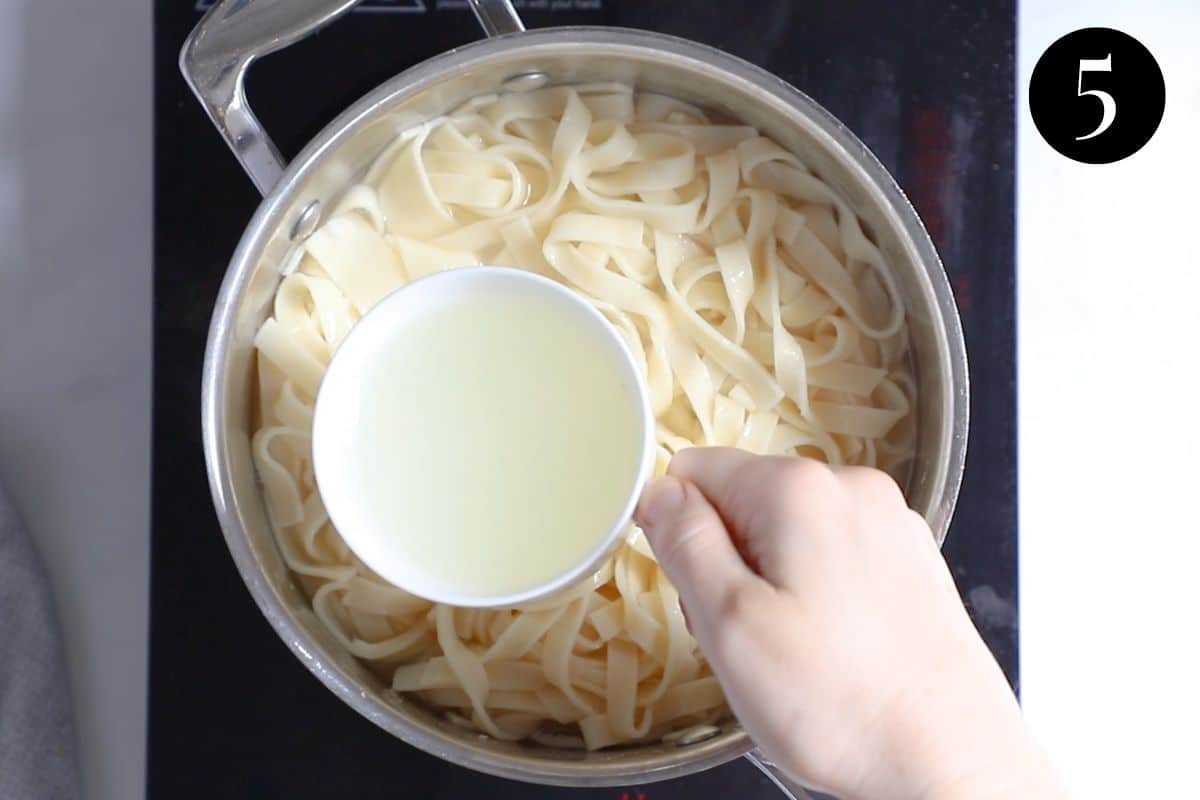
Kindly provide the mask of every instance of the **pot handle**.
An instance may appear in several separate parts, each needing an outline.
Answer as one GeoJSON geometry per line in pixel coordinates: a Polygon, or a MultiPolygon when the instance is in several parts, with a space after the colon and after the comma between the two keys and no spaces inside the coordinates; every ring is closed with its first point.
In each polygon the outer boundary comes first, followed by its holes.
{"type": "Polygon", "coordinates": [[[788,776],[759,749],[755,748],[745,755],[744,758],[761,770],[783,793],[790,800],[834,800],[825,795],[815,794],[788,776]]]}
{"type": "MultiPolygon", "coordinates": [[[[184,78],[260,192],[265,195],[275,186],[287,165],[247,102],[244,87],[247,70],[254,60],[299,41],[350,11],[360,0],[219,0],[204,16],[186,40],[180,53],[179,64],[184,78]]],[[[523,31],[524,27],[509,0],[470,0],[470,4],[486,34],[492,36],[523,31]]]]}

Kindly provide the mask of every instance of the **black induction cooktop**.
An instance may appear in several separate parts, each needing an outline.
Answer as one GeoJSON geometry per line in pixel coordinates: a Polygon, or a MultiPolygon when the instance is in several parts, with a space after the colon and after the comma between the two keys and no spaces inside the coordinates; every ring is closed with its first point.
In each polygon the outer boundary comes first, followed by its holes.
{"type": "MultiPolygon", "coordinates": [[[[226,550],[209,497],[199,427],[200,373],[208,320],[226,264],[260,198],[184,84],[175,65],[180,45],[211,0],[156,0],[156,137],[152,597],[148,767],[148,795],[152,800],[198,798],[354,798],[577,797],[642,800],[696,797],[777,798],[780,792],[747,763],[740,761],[692,777],[648,786],[585,790],[539,787],[488,777],[426,755],[386,734],[335,698],[291,654],[259,613],[226,550]]],[[[643,28],[686,37],[726,50],[774,72],[815,98],[856,132],[892,172],[918,209],[940,250],[959,302],[971,362],[972,420],[965,481],[945,553],[972,615],[1010,680],[1017,687],[1014,266],[1014,0],[958,4],[936,0],[840,0],[836,2],[667,0],[515,0],[528,28],[583,24],[643,28]]],[[[396,72],[481,36],[465,0],[370,0],[338,24],[254,66],[248,88],[254,107],[284,154],[293,155],[339,111],[396,72]]]]}

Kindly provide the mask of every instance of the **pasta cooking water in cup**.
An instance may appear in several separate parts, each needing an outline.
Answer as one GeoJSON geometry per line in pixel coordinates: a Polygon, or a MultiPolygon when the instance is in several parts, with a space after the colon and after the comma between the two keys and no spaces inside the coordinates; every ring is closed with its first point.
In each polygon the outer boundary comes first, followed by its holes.
{"type": "Polygon", "coordinates": [[[355,558],[327,518],[313,478],[310,449],[313,402],[333,350],[361,316],[394,288],[434,272],[481,263],[527,269],[564,284],[588,299],[621,332],[645,376],[656,421],[657,469],[662,472],[672,452],[694,445],[719,445],[885,468],[903,485],[915,449],[914,394],[903,305],[886,263],[844,200],[794,156],[751,127],[715,120],[697,107],[615,83],[480,97],[449,114],[398,134],[305,244],[303,257],[278,287],[273,314],[258,331],[258,408],[253,450],[282,556],[311,598],[314,611],[346,648],[404,691],[493,737],[591,749],[648,740],[729,715],[723,694],[683,621],[676,594],[639,533],[596,573],[554,598],[515,608],[458,608],[414,597],[386,583],[355,558]]]}

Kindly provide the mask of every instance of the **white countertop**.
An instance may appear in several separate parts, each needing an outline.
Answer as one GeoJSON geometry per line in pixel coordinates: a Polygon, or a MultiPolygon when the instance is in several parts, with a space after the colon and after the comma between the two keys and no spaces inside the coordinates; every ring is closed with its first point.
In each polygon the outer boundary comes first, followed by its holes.
{"type": "Polygon", "coordinates": [[[1197,411],[1200,400],[1200,134],[1200,4],[1163,0],[1135,4],[1081,0],[1023,2],[1018,36],[1020,81],[1018,186],[1019,544],[1021,681],[1026,715],[1079,798],[1195,796],[1194,754],[1200,708],[1200,629],[1196,576],[1200,561],[1200,518],[1196,504],[1200,434],[1197,411]],[[1024,94],[1033,65],[1050,42],[1078,27],[1122,29],[1150,48],[1165,75],[1167,103],[1160,129],[1142,151],[1114,165],[1090,166],[1067,161],[1045,144],[1033,126],[1024,94]]]}
{"type": "MultiPolygon", "coordinates": [[[[1175,796],[1195,779],[1189,763],[1200,711],[1200,653],[1193,582],[1200,556],[1200,518],[1193,509],[1200,427],[1195,420],[1200,309],[1200,246],[1194,233],[1200,218],[1200,60],[1195,53],[1200,7],[1163,0],[1124,10],[1119,2],[1027,0],[1020,19],[1020,89],[1045,45],[1072,29],[1100,24],[1121,28],[1139,38],[1159,59],[1167,80],[1167,110],[1160,131],[1144,151],[1120,164],[1100,168],[1072,164],[1049,149],[1033,129],[1021,95],[1018,187],[1021,673],[1027,716],[1078,797],[1175,796]]],[[[143,795],[148,599],[151,286],[151,0],[7,0],[0,5],[0,473],[48,564],[64,626],[88,798],[127,800],[143,795]]]]}
{"type": "Polygon", "coordinates": [[[149,528],[151,281],[151,0],[3,0],[0,4],[0,477],[47,563],[64,629],[84,779],[90,799],[130,800],[143,795],[146,688],[149,528]]]}

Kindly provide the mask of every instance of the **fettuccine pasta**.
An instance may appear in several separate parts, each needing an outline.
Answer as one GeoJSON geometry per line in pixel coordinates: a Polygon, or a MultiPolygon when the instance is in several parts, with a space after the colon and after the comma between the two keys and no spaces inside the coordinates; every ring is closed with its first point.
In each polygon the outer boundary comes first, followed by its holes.
{"type": "Polygon", "coordinates": [[[904,309],[885,261],[843,199],[788,152],[750,127],[712,121],[702,110],[669,98],[607,83],[480,97],[450,114],[399,134],[304,245],[302,255],[278,287],[273,314],[258,331],[258,424],[252,448],[283,558],[311,597],[314,611],[349,651],[388,678],[395,690],[416,695],[454,720],[497,738],[593,749],[656,738],[728,715],[722,692],[684,623],[676,593],[638,533],[598,573],[555,599],[516,608],[479,610],[434,604],[388,585],[355,558],[328,520],[314,481],[309,446],[314,399],[332,353],[360,316],[394,288],[433,272],[481,263],[534,271],[566,284],[595,304],[629,343],[647,380],[657,421],[658,471],[681,447],[719,445],[886,468],[903,484],[914,448],[914,382],[909,369],[904,309]]]}

